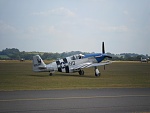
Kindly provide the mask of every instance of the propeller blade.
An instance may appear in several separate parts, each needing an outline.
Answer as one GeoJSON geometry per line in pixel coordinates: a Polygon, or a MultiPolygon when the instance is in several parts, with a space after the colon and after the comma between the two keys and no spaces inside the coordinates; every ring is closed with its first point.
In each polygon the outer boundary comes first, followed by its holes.
{"type": "Polygon", "coordinates": [[[102,42],[102,53],[104,54],[105,53],[104,42],[102,42]]]}
{"type": "Polygon", "coordinates": [[[111,56],[107,56],[107,58],[112,59],[112,57],[111,56]]]}
{"type": "Polygon", "coordinates": [[[109,59],[107,58],[112,59],[112,57],[107,55],[104,57],[107,59],[109,59]]]}

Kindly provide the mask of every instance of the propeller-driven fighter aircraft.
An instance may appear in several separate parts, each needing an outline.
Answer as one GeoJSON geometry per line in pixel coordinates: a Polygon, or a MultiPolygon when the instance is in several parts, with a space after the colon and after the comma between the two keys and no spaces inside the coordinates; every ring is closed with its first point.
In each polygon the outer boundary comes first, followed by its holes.
{"type": "Polygon", "coordinates": [[[38,72],[49,72],[51,76],[55,71],[67,73],[71,73],[78,72],[80,76],[81,75],[84,75],[84,73],[83,69],[86,68],[94,67],[95,72],[95,76],[100,76],[100,72],[98,68],[96,67],[100,66],[104,66],[105,69],[105,65],[107,65],[111,63],[110,61],[101,62],[106,58],[112,58],[112,57],[106,54],[105,55],[104,43],[103,41],[102,46],[102,53],[96,53],[84,55],[80,54],[75,55],[67,57],[62,59],[56,60],[56,61],[46,65],[43,61],[39,55],[37,55],[33,56],[33,71],[38,72]]]}

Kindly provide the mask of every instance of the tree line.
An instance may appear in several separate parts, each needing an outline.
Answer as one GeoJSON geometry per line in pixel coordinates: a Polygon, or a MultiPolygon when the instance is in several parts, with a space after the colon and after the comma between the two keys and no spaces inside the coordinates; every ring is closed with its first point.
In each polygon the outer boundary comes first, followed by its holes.
{"type": "Polygon", "coordinates": [[[39,55],[40,55],[43,60],[55,60],[59,58],[62,58],[76,54],[88,54],[88,52],[74,51],[69,52],[57,53],[40,52],[31,52],[19,51],[19,49],[13,48],[7,48],[1,51],[0,52],[0,60],[19,60],[23,59],[28,60],[32,60],[33,56],[38,54],[39,55]]]}
{"type": "MultiPolygon", "coordinates": [[[[76,51],[66,52],[60,53],[56,53],[40,52],[31,52],[19,51],[19,49],[15,48],[7,48],[1,51],[0,52],[0,60],[22,60],[20,59],[28,60],[32,60],[33,56],[39,54],[43,60],[55,60],[59,58],[65,58],[65,57],[77,54],[91,54],[87,52],[76,51]]],[[[150,56],[146,55],[141,55],[133,53],[124,53],[118,54],[106,53],[113,57],[112,60],[116,60],[131,61],[138,61],[142,58],[140,57],[144,58],[148,58],[150,56]]]]}

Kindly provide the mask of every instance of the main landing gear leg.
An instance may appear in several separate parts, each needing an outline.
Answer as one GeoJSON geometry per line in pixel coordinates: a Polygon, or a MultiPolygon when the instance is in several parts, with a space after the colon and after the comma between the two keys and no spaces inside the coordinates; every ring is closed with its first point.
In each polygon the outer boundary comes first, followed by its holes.
{"type": "Polygon", "coordinates": [[[95,67],[95,76],[97,77],[101,75],[101,74],[97,67],[95,67]]]}
{"type": "Polygon", "coordinates": [[[80,70],[79,73],[79,75],[84,75],[84,71],[82,70],[80,70]]]}

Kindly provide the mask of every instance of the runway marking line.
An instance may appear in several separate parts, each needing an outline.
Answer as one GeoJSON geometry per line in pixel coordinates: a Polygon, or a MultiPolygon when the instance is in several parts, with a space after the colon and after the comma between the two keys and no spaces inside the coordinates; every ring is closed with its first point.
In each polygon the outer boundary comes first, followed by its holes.
{"type": "Polygon", "coordinates": [[[21,101],[31,101],[46,100],[60,100],[75,99],[86,99],[101,98],[114,98],[129,97],[150,97],[150,95],[119,95],[115,96],[91,96],[77,97],[62,97],[58,98],[60,97],[52,98],[27,98],[13,99],[8,99],[0,100],[0,102],[6,102],[21,101]]]}

